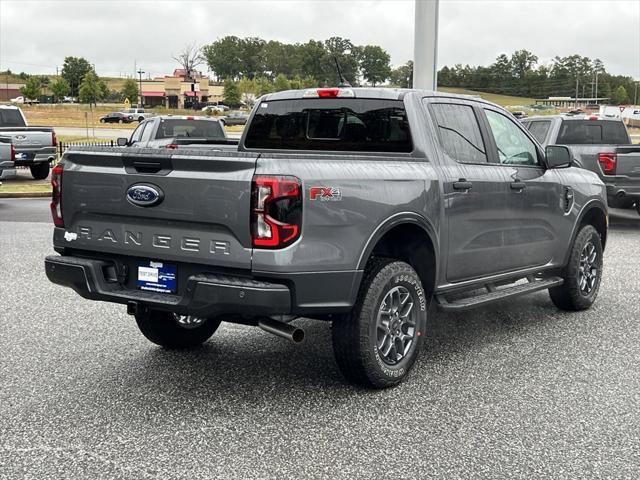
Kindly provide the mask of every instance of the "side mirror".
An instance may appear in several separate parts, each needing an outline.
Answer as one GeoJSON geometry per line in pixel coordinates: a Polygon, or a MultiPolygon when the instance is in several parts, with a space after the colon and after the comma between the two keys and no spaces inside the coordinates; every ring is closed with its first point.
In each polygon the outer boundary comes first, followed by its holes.
{"type": "Polygon", "coordinates": [[[571,154],[569,147],[562,145],[551,145],[546,147],[545,151],[546,159],[546,163],[549,169],[553,169],[562,168],[566,168],[570,167],[572,163],[572,159],[571,154]]]}
{"type": "Polygon", "coordinates": [[[126,138],[122,137],[118,138],[117,139],[117,145],[121,147],[127,146],[129,142],[130,141],[126,138]]]}

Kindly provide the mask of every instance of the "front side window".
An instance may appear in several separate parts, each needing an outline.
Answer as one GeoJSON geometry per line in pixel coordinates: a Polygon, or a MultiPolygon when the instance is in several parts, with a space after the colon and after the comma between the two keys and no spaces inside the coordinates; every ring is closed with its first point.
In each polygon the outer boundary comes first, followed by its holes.
{"type": "Polygon", "coordinates": [[[536,146],[514,122],[504,115],[491,110],[485,109],[486,115],[497,149],[498,157],[501,164],[516,165],[528,165],[533,166],[538,165],[538,155],[536,146]]]}
{"type": "Polygon", "coordinates": [[[137,127],[131,135],[130,144],[133,144],[139,141],[140,141],[141,136],[144,129],[147,123],[143,123],[137,127]]]}
{"type": "Polygon", "coordinates": [[[144,125],[144,129],[141,136],[141,142],[147,142],[151,139],[151,135],[153,130],[153,127],[152,122],[146,122],[142,125],[144,125]]]}
{"type": "Polygon", "coordinates": [[[438,128],[439,136],[445,153],[454,160],[460,163],[480,164],[488,161],[477,118],[472,107],[467,105],[445,104],[432,104],[432,109],[438,128]]]}

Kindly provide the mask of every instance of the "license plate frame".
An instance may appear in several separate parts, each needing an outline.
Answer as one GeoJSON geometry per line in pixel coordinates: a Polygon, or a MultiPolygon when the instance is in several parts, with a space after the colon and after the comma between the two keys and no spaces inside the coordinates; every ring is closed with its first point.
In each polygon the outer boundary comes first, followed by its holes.
{"type": "Polygon", "coordinates": [[[139,261],[137,267],[136,286],[141,290],[162,293],[177,293],[177,265],[161,261],[148,260],[146,261],[139,261]]]}

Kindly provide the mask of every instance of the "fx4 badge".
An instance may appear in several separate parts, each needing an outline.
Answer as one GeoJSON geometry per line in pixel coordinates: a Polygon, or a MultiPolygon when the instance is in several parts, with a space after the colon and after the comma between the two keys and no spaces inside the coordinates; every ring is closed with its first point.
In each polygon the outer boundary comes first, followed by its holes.
{"type": "Polygon", "coordinates": [[[310,187],[309,192],[309,196],[310,200],[331,201],[341,201],[342,197],[340,189],[333,187],[310,187]]]}

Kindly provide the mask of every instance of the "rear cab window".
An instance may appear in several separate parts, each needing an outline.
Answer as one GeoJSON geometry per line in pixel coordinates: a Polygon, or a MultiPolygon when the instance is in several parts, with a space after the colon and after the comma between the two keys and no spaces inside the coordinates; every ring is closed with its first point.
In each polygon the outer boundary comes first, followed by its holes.
{"type": "Polygon", "coordinates": [[[621,145],[630,144],[630,140],[625,126],[621,121],[605,120],[563,120],[561,124],[556,143],[559,144],[576,145],[587,144],[602,144],[621,145]]]}
{"type": "Polygon", "coordinates": [[[26,125],[24,120],[19,110],[10,108],[6,109],[1,107],[0,112],[0,127],[25,127],[26,125]]]}
{"type": "Polygon", "coordinates": [[[155,135],[155,139],[174,138],[196,138],[219,139],[225,139],[225,134],[222,127],[219,122],[211,120],[185,119],[162,119],[155,135]]]}
{"type": "Polygon", "coordinates": [[[257,108],[248,129],[244,144],[246,148],[255,149],[379,152],[410,153],[413,149],[410,129],[403,101],[398,100],[355,98],[328,98],[326,99],[302,99],[263,101],[257,108]]]}

